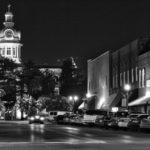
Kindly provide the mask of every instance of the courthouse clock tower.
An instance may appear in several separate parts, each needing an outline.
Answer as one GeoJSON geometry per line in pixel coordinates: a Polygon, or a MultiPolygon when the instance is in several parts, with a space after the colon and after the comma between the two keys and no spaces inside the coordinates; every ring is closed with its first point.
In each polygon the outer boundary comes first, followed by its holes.
{"type": "Polygon", "coordinates": [[[0,32],[0,55],[3,57],[8,58],[14,61],[15,63],[20,64],[21,62],[21,48],[22,44],[20,43],[21,37],[21,33],[17,31],[12,27],[14,27],[13,16],[12,12],[10,10],[11,5],[8,5],[8,10],[5,14],[5,22],[3,23],[5,27],[0,32]]]}

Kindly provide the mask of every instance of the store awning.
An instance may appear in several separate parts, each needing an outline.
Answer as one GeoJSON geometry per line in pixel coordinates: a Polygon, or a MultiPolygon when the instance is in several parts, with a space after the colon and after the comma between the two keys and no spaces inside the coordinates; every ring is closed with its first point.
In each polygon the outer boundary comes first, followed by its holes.
{"type": "Polygon", "coordinates": [[[110,106],[117,95],[117,93],[115,93],[109,96],[109,101],[108,102],[110,106]]]}
{"type": "Polygon", "coordinates": [[[134,106],[141,105],[145,104],[150,101],[150,97],[144,96],[142,97],[141,97],[129,103],[128,106],[134,106]]]}
{"type": "Polygon", "coordinates": [[[84,102],[82,102],[81,105],[79,105],[78,109],[84,109],[84,102]]]}
{"type": "Polygon", "coordinates": [[[115,94],[114,94],[109,97],[110,105],[109,107],[116,107],[120,101],[122,97],[121,93],[117,93],[115,94]]]}

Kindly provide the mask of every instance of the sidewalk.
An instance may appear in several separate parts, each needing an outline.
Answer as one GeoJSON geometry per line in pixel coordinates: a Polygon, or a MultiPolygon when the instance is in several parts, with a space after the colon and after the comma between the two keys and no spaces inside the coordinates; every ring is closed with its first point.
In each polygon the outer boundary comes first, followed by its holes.
{"type": "Polygon", "coordinates": [[[0,120],[0,123],[10,123],[13,124],[11,123],[24,124],[28,124],[28,120],[0,120]]]}
{"type": "MultiPolygon", "coordinates": [[[[27,120],[0,120],[0,124],[4,123],[9,124],[29,124],[29,121],[27,120]]],[[[43,123],[46,125],[49,125],[53,123],[47,121],[43,123]]]]}

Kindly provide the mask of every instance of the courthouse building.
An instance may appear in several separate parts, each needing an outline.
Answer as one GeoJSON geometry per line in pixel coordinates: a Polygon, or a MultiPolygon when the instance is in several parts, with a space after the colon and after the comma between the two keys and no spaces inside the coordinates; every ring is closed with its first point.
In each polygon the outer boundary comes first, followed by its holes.
{"type": "Polygon", "coordinates": [[[10,59],[14,61],[15,63],[20,64],[21,62],[21,50],[22,44],[20,42],[21,38],[21,34],[20,32],[15,30],[14,28],[13,15],[11,11],[10,10],[10,4],[8,7],[8,10],[5,14],[5,22],[3,23],[4,25],[4,30],[3,28],[0,32],[0,53],[2,57],[5,57],[10,59]]]}

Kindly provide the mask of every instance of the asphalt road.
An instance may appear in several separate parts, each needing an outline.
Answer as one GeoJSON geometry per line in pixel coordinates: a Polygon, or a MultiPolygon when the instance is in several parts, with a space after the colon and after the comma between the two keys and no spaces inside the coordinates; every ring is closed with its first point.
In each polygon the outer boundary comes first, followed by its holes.
{"type": "Polygon", "coordinates": [[[0,150],[36,150],[81,150],[79,149],[86,150],[149,150],[150,148],[150,133],[135,132],[123,131],[119,130],[119,131],[108,130],[97,128],[82,127],[63,125],[48,124],[44,125],[29,125],[27,122],[23,121],[15,122],[14,120],[13,122],[9,121],[1,121],[0,124],[0,150]]]}

